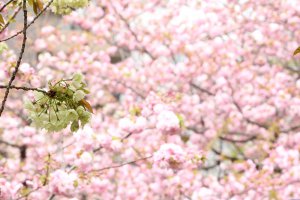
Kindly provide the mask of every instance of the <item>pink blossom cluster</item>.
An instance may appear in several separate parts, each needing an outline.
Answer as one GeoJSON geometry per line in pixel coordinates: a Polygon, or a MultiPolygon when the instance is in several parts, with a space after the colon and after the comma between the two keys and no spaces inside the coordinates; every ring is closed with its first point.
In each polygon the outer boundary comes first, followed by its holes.
{"type": "Polygon", "coordinates": [[[78,184],[78,178],[77,174],[73,172],[69,173],[66,172],[62,170],[56,170],[58,171],[54,171],[50,176],[49,191],[56,195],[61,195],[67,197],[71,197],[75,196],[75,195],[78,190],[76,188],[78,184]]]}
{"type": "MultiPolygon", "coordinates": [[[[300,198],[300,162],[299,158],[300,140],[300,105],[299,56],[291,56],[299,44],[300,26],[300,2],[291,0],[275,0],[271,1],[257,0],[212,0],[208,1],[180,0],[160,1],[93,0],[88,7],[65,16],[52,23],[48,18],[42,27],[33,25],[29,30],[34,33],[30,39],[26,51],[30,56],[25,57],[13,85],[45,89],[49,81],[63,79],[77,72],[85,75],[90,92],[86,99],[92,106],[94,113],[90,123],[75,133],[70,133],[68,129],[51,134],[31,126],[24,108],[24,100],[33,98],[33,93],[20,90],[11,90],[3,115],[0,120],[0,199],[30,199],[34,200],[53,199],[101,199],[114,200],[165,199],[220,200],[293,199],[300,198]]],[[[0,85],[6,85],[12,73],[19,54],[12,47],[0,54],[0,85]]],[[[0,36],[0,40],[15,33],[16,29],[9,29],[0,36]]],[[[0,99],[4,94],[4,90],[0,90],[0,99]]]]}
{"type": "Polygon", "coordinates": [[[172,168],[176,169],[177,168],[181,168],[184,163],[185,163],[186,159],[186,154],[180,146],[170,143],[166,144],[163,144],[158,151],[155,152],[154,157],[154,161],[159,167],[166,168],[172,168]]]}

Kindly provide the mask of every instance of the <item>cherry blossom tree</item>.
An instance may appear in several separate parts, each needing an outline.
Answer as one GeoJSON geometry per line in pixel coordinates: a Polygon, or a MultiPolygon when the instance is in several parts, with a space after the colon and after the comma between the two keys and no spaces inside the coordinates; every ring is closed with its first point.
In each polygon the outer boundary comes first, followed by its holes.
{"type": "Polygon", "coordinates": [[[0,48],[1,52],[0,69],[0,96],[3,100],[0,111],[0,199],[172,199],[185,200],[212,199],[287,199],[300,198],[300,159],[299,155],[300,143],[300,75],[298,50],[300,25],[300,2],[291,0],[256,1],[252,0],[212,0],[208,1],[186,0],[152,1],[100,0],[30,0],[12,0],[0,3],[0,48]],[[59,22],[52,24],[48,19],[45,24],[34,25],[47,13],[51,16],[59,16],[59,22]],[[20,51],[12,48],[13,44],[20,44],[20,51]]]}

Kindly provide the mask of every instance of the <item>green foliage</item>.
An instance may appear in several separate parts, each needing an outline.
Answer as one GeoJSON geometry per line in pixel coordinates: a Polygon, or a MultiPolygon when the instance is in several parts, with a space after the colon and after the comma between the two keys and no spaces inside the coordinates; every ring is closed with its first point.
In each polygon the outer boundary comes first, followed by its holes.
{"type": "Polygon", "coordinates": [[[33,10],[36,15],[43,10],[44,6],[42,0],[28,0],[29,5],[33,7],[32,8],[33,10]]]}
{"type": "Polygon", "coordinates": [[[1,44],[0,42],[0,53],[1,55],[4,51],[8,50],[8,47],[6,43],[2,42],[1,44]]]}
{"type": "Polygon", "coordinates": [[[70,128],[72,132],[76,132],[79,128],[84,126],[90,121],[92,109],[88,102],[84,98],[88,91],[85,84],[83,79],[83,75],[79,74],[75,74],[72,79],[66,80],[61,80],[52,85],[53,84],[49,83],[49,91],[44,93],[42,92],[35,92],[35,101],[26,101],[25,106],[29,113],[29,117],[32,121],[33,125],[39,128],[45,129],[50,132],[59,131],[65,128],[71,124],[70,128]]]}
{"type": "Polygon", "coordinates": [[[87,6],[89,2],[89,0],[54,0],[52,4],[51,8],[54,13],[62,15],[69,14],[74,10],[81,8],[83,8],[87,6]]]}
{"type": "Polygon", "coordinates": [[[2,28],[5,24],[5,20],[3,16],[2,15],[1,13],[0,15],[0,28],[2,28]]]}
{"type": "Polygon", "coordinates": [[[294,52],[293,54],[294,56],[300,53],[300,47],[298,47],[294,52]]]}

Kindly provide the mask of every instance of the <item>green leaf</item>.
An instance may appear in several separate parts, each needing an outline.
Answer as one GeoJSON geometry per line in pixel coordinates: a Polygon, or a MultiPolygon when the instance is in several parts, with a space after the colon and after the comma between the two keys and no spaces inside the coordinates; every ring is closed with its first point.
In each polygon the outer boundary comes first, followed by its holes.
{"type": "Polygon", "coordinates": [[[189,135],[185,134],[180,136],[182,141],[185,143],[189,141],[190,137],[189,135]]]}
{"type": "Polygon", "coordinates": [[[90,113],[93,113],[93,111],[92,107],[89,102],[84,99],[83,99],[79,101],[80,105],[84,106],[90,113]]]}
{"type": "Polygon", "coordinates": [[[277,192],[273,189],[269,191],[269,199],[272,200],[278,200],[277,192]]]}
{"type": "Polygon", "coordinates": [[[5,25],[5,21],[1,13],[0,16],[0,23],[1,25],[5,25]]]}
{"type": "Polygon", "coordinates": [[[40,12],[41,11],[42,11],[44,6],[43,5],[42,1],[40,0],[36,0],[37,6],[40,12]]]}
{"type": "Polygon", "coordinates": [[[79,127],[79,125],[78,120],[77,122],[76,120],[72,122],[71,127],[71,131],[74,132],[78,131],[79,127]]]}
{"type": "Polygon", "coordinates": [[[81,90],[82,90],[86,93],[84,94],[89,94],[90,92],[90,91],[84,88],[81,88],[81,90]]]}
{"type": "Polygon", "coordinates": [[[42,175],[40,178],[40,180],[43,186],[45,186],[46,185],[48,181],[48,177],[46,175],[42,175]]]}
{"type": "Polygon", "coordinates": [[[38,14],[38,7],[36,2],[33,2],[33,10],[36,15],[38,14]]]}
{"type": "Polygon", "coordinates": [[[75,188],[78,187],[79,183],[78,184],[78,180],[75,180],[73,184],[73,185],[75,188]]]}
{"type": "Polygon", "coordinates": [[[121,138],[116,136],[112,136],[112,140],[115,141],[121,140],[121,138]]]}
{"type": "Polygon", "coordinates": [[[184,119],[180,114],[176,114],[177,117],[179,121],[180,128],[184,128],[185,127],[184,123],[184,119]]]}
{"type": "Polygon", "coordinates": [[[31,191],[30,188],[26,187],[24,187],[20,190],[20,194],[23,196],[27,196],[30,192],[31,191]]]}
{"type": "Polygon", "coordinates": [[[29,5],[32,6],[33,6],[33,0],[28,0],[29,5]]]}
{"type": "Polygon", "coordinates": [[[140,116],[141,114],[141,109],[139,107],[135,106],[130,110],[130,114],[133,116],[140,116]]]}
{"type": "Polygon", "coordinates": [[[300,47],[299,47],[294,51],[293,56],[298,55],[296,54],[300,53],[300,47]]]}

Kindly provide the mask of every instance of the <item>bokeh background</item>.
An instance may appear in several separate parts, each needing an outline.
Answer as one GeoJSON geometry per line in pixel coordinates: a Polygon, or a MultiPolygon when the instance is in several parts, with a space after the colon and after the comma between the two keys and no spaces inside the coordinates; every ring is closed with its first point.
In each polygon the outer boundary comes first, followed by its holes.
{"type": "MultiPolygon", "coordinates": [[[[299,56],[293,56],[294,51],[300,44],[300,0],[170,0],[166,1],[120,0],[94,0],[86,7],[63,17],[47,10],[28,30],[28,40],[25,55],[14,85],[46,89],[48,81],[71,77],[75,72],[81,72],[85,77],[90,93],[87,97],[94,111],[91,123],[73,134],[68,130],[52,133],[32,127],[23,102],[34,97],[32,92],[11,90],[4,114],[0,117],[0,199],[173,199],[213,200],[222,199],[300,199],[299,185],[300,181],[299,151],[300,145],[300,105],[299,56]]],[[[0,63],[0,84],[7,84],[17,58],[22,39],[21,35],[7,42],[9,49],[2,52],[0,63]]],[[[5,38],[22,28],[22,12],[0,38],[5,38]]],[[[29,7],[29,22],[35,15],[29,7]]],[[[4,96],[4,90],[0,90],[0,97],[4,96]]]]}

